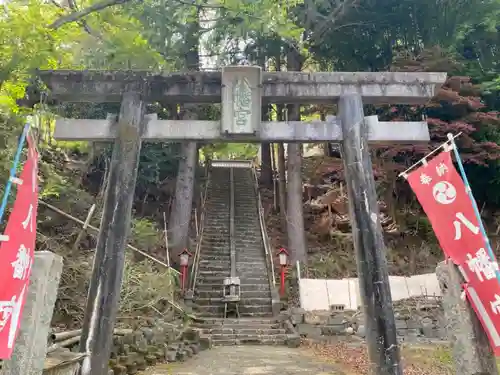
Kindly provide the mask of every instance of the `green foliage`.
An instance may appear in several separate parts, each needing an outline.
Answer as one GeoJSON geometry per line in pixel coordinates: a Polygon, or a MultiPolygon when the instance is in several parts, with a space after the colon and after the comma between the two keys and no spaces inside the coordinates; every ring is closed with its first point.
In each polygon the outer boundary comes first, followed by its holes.
{"type": "Polygon", "coordinates": [[[250,160],[254,159],[257,155],[258,151],[258,145],[251,143],[215,143],[202,147],[202,154],[205,159],[217,160],[218,159],[231,159],[250,160]]]}
{"type": "Polygon", "coordinates": [[[161,241],[161,236],[159,231],[155,223],[150,220],[144,218],[140,219],[135,217],[132,221],[131,239],[132,238],[135,245],[142,250],[148,252],[148,250],[154,249],[160,245],[161,241]]]}
{"type": "Polygon", "coordinates": [[[23,96],[25,87],[32,71],[38,68],[50,69],[67,66],[72,58],[71,50],[68,46],[72,44],[81,34],[81,29],[75,25],[71,25],[63,31],[49,29],[47,26],[57,13],[57,9],[51,4],[43,1],[35,0],[22,1],[14,0],[4,4],[2,8],[3,14],[0,20],[0,40],[2,47],[0,54],[0,110],[4,113],[18,112],[15,100],[23,96]]]}

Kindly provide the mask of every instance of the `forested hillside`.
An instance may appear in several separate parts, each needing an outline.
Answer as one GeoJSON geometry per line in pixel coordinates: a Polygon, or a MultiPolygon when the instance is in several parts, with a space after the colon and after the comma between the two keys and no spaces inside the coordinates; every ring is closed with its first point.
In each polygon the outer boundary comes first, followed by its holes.
{"type": "MultiPolygon", "coordinates": [[[[384,208],[392,272],[424,272],[440,255],[428,224],[405,181],[396,176],[445,138],[447,132],[462,133],[458,142],[474,192],[492,234],[498,233],[500,201],[500,23],[500,1],[414,0],[193,0],[131,0],[79,1],[11,0],[3,4],[0,22],[1,49],[0,62],[0,189],[4,188],[26,115],[37,114],[38,146],[42,156],[41,175],[41,200],[83,221],[94,203],[97,207],[91,222],[99,226],[105,177],[109,167],[110,145],[102,143],[56,142],[52,137],[54,117],[104,118],[108,112],[119,112],[116,104],[59,105],[47,99],[44,87],[36,80],[36,69],[137,69],[164,72],[216,69],[229,64],[256,64],[269,71],[291,70],[318,71],[447,71],[449,79],[434,100],[424,106],[366,106],[366,114],[377,114],[381,120],[428,120],[433,140],[430,144],[399,147],[379,147],[372,151],[380,197],[384,208]],[[419,266],[427,258],[426,267],[419,266]]],[[[301,212],[307,240],[294,247],[314,253],[308,258],[312,275],[347,275],[355,272],[347,224],[341,165],[336,146],[323,144],[324,156],[302,160],[302,148],[292,145],[288,149],[288,163],[303,169],[302,181],[306,184],[303,207],[288,207],[289,212],[301,212]],[[338,190],[336,207],[333,213],[320,198],[335,186],[338,190]]],[[[200,150],[201,158],[254,158],[259,145],[187,145],[165,143],[143,145],[134,209],[132,245],[161,259],[165,258],[164,226],[168,226],[179,162],[193,146],[200,150]]],[[[92,234],[79,235],[81,228],[67,217],[42,205],[40,209],[38,233],[39,249],[49,249],[65,256],[65,268],[55,321],[73,324],[81,319],[95,238],[92,234]]],[[[153,280],[162,273],[140,257],[130,257],[124,291],[122,313],[145,307],[137,296],[145,287],[160,295],[166,293],[153,280]]],[[[273,188],[273,169],[285,171],[284,144],[261,144],[261,184],[268,198],[273,188]]],[[[307,120],[337,113],[333,103],[329,106],[290,106],[287,111],[280,105],[263,110],[271,119],[307,120]]],[[[219,106],[167,107],[155,102],[147,109],[161,118],[185,118],[186,114],[201,119],[219,119],[219,106]]],[[[267,202],[269,222],[276,246],[287,246],[285,210],[273,210],[271,197],[267,202]]],[[[201,191],[194,191],[195,205],[201,191]]],[[[175,263],[178,257],[173,252],[171,261],[175,263]]],[[[154,310],[163,308],[159,300],[154,310]]],[[[174,238],[183,235],[172,232],[174,238]]]]}

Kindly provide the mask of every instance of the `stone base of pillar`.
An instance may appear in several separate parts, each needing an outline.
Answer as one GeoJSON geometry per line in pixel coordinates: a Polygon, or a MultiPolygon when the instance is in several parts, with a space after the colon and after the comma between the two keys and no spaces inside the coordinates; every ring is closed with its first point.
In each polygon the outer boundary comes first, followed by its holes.
{"type": "Polygon", "coordinates": [[[3,362],[0,375],[42,375],[47,349],[47,341],[58,289],[63,263],[63,258],[49,251],[34,252],[35,253],[25,305],[23,310],[19,332],[11,359],[3,362]]]}
{"type": "Polygon", "coordinates": [[[496,363],[495,358],[487,337],[475,313],[467,301],[461,298],[463,279],[457,268],[450,259],[449,261],[442,262],[437,266],[436,271],[443,298],[443,305],[446,324],[446,328],[451,345],[454,362],[455,374],[460,375],[482,374],[487,375],[499,375],[496,363]]]}

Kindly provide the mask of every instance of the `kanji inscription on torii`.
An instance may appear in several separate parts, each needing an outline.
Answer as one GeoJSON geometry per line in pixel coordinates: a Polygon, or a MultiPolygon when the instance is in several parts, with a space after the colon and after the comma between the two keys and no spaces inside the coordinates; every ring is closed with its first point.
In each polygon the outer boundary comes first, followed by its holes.
{"type": "Polygon", "coordinates": [[[222,74],[222,107],[221,130],[228,135],[247,134],[255,134],[259,131],[261,120],[262,75],[260,67],[252,66],[231,66],[223,68],[222,74]]]}

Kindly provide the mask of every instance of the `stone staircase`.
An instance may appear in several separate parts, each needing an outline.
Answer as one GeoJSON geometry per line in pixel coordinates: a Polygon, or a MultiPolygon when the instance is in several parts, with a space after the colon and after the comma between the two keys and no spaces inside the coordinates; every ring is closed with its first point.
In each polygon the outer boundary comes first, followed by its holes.
{"type": "Polygon", "coordinates": [[[222,291],[223,280],[230,275],[231,264],[230,259],[230,191],[229,180],[230,172],[229,168],[212,168],[205,206],[205,219],[202,240],[199,265],[194,300],[194,306],[196,314],[205,317],[211,316],[218,317],[223,317],[223,306],[220,302],[222,291]]]}
{"type": "Polygon", "coordinates": [[[235,205],[234,210],[236,261],[236,269],[241,281],[241,293],[242,301],[240,310],[241,316],[272,316],[271,294],[263,241],[260,226],[256,199],[257,199],[252,171],[250,168],[234,168],[234,183],[235,205]]]}
{"type": "Polygon", "coordinates": [[[205,209],[205,220],[201,246],[199,267],[193,301],[194,312],[199,319],[194,325],[202,330],[204,334],[211,336],[214,345],[262,344],[285,344],[287,339],[286,331],[273,315],[271,291],[263,239],[261,234],[253,172],[251,168],[233,168],[233,184],[231,184],[230,167],[212,167],[205,209]],[[241,301],[239,305],[240,318],[233,317],[223,320],[224,307],[221,301],[223,280],[231,274],[230,216],[232,212],[234,219],[233,241],[236,252],[235,262],[236,274],[241,280],[241,301]],[[234,205],[231,209],[231,192],[232,188],[234,193],[234,205]]]}
{"type": "Polygon", "coordinates": [[[269,345],[282,345],[287,344],[288,338],[286,331],[276,319],[272,318],[264,318],[259,318],[224,319],[220,318],[206,319],[202,322],[198,322],[194,323],[194,327],[201,329],[203,335],[207,335],[211,337],[212,345],[248,345],[252,344],[269,345]]]}

